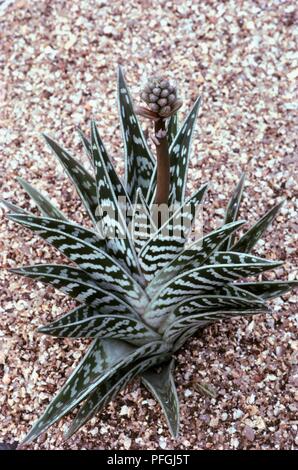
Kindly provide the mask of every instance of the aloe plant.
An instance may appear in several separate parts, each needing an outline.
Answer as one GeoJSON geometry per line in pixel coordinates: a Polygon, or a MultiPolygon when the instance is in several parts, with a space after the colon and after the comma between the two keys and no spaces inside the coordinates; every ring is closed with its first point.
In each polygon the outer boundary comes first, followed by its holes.
{"type": "MultiPolygon", "coordinates": [[[[216,321],[268,312],[267,300],[283,294],[297,285],[297,281],[245,281],[246,277],[257,275],[281,265],[278,261],[267,260],[253,255],[251,251],[280,208],[279,203],[240,237],[235,234],[246,222],[237,218],[244,182],[243,175],[228,205],[224,223],[214,231],[191,243],[187,243],[187,234],[180,219],[193,223],[195,208],[202,203],[207,187],[205,183],[186,199],[186,183],[191,141],[200,103],[198,98],[179,128],[177,117],[178,105],[175,101],[172,108],[162,100],[159,109],[134,108],[121,68],[118,74],[119,111],[125,151],[125,176],[124,183],[117,175],[101,139],[95,122],[91,122],[90,139],[79,130],[83,145],[92,162],[93,174],[89,172],[51,137],[45,134],[45,140],[60,162],[75,186],[79,196],[93,224],[92,230],[70,220],[48,199],[26,181],[19,179],[20,183],[42,212],[39,216],[27,212],[8,201],[3,201],[9,211],[9,219],[33,231],[66,256],[76,265],[40,264],[10,269],[12,273],[28,277],[51,285],[78,301],[78,306],[53,322],[39,328],[39,332],[57,337],[92,338],[92,342],[87,352],[61,389],[29,432],[23,442],[30,442],[72,410],[77,409],[77,413],[67,433],[67,438],[72,435],[111,400],[135,377],[139,377],[160,404],[172,435],[177,437],[179,428],[179,403],[174,381],[174,355],[197,330],[216,321]],[[137,113],[155,121],[156,159],[150,150],[138,120],[137,113]],[[154,202],[176,208],[163,220],[154,218],[154,202]],[[115,236],[108,236],[107,230],[112,227],[115,236]],[[132,225],[141,236],[136,237],[132,225]]],[[[150,91],[162,94],[162,84],[169,87],[169,83],[159,79],[150,91]]],[[[162,95],[176,95],[172,87],[162,95]]],[[[155,102],[152,95],[148,102],[155,102]]]]}

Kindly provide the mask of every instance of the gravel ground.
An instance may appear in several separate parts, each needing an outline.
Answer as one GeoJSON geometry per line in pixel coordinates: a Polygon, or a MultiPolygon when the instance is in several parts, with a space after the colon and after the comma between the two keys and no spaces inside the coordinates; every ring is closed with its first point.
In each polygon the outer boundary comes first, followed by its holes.
{"type": "MultiPolygon", "coordinates": [[[[280,279],[297,278],[297,175],[297,155],[295,151],[295,95],[297,79],[297,43],[295,39],[295,7],[293,1],[265,0],[185,2],[148,0],[129,2],[118,0],[27,1],[19,0],[0,12],[1,87],[0,94],[1,194],[25,208],[34,208],[14,179],[20,175],[49,193],[58,206],[79,222],[85,217],[72,187],[39,136],[40,131],[49,131],[87,163],[74,128],[77,124],[87,130],[90,117],[97,119],[104,138],[120,173],[123,169],[122,150],[115,98],[116,63],[123,64],[133,91],[145,72],[169,71],[184,92],[183,115],[199,93],[203,96],[203,102],[190,171],[189,189],[211,179],[212,185],[204,212],[206,228],[217,226],[221,221],[229,193],[243,169],[248,173],[242,216],[252,222],[268,208],[283,198],[287,201],[274,224],[257,246],[256,254],[284,260],[284,266],[275,272],[280,279]]],[[[272,303],[272,314],[218,324],[208,328],[198,335],[178,354],[176,375],[182,418],[180,438],[175,441],[170,437],[158,405],[136,381],[67,443],[63,443],[62,432],[70,418],[63,419],[28,449],[298,449],[297,390],[298,380],[296,294],[290,293],[272,303]],[[217,400],[201,395],[196,385],[199,380],[212,385],[218,390],[217,400]]],[[[1,441],[19,441],[68,375],[86,347],[86,342],[53,339],[35,333],[36,327],[50,321],[69,310],[75,304],[52,288],[13,276],[1,270],[1,345],[0,349],[1,395],[1,441]]],[[[34,262],[64,261],[61,256],[27,231],[7,222],[1,208],[1,264],[4,268],[34,262]]]]}

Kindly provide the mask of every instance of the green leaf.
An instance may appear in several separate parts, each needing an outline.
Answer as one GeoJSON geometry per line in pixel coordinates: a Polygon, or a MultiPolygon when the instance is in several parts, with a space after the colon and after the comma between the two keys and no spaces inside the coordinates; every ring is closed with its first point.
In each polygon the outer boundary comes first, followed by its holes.
{"type": "Polygon", "coordinates": [[[70,411],[84,399],[94,391],[100,384],[109,379],[119,370],[149,356],[161,354],[167,351],[166,345],[161,342],[153,342],[136,349],[126,343],[115,340],[102,340],[96,339],[84,358],[63,387],[50,404],[43,415],[35,424],[29,433],[24,439],[23,443],[27,443],[36,438],[50,426],[70,411]]]}
{"type": "Polygon", "coordinates": [[[201,100],[200,96],[198,97],[180,129],[179,130],[169,150],[170,154],[170,189],[169,204],[181,203],[184,201],[189,160],[191,147],[191,143],[196,120],[201,100]]]}
{"type": "Polygon", "coordinates": [[[22,178],[18,176],[17,180],[28,194],[34,201],[40,210],[43,215],[57,219],[62,220],[67,220],[64,214],[58,209],[54,205],[50,200],[30,184],[22,178]]]}
{"type": "Polygon", "coordinates": [[[106,315],[100,315],[95,313],[94,316],[76,322],[61,326],[54,326],[49,325],[39,328],[39,332],[54,336],[78,338],[83,337],[88,338],[92,338],[96,337],[101,338],[111,338],[118,339],[129,342],[136,345],[141,345],[155,339],[159,339],[159,335],[149,328],[143,323],[132,317],[128,317],[121,315],[112,314],[106,315]]]}
{"type": "Polygon", "coordinates": [[[191,205],[197,205],[202,201],[208,185],[203,185],[198,191],[173,213],[173,214],[150,239],[143,247],[139,255],[141,267],[147,282],[151,282],[157,272],[174,259],[178,253],[182,251],[186,240],[185,227],[187,223],[190,225],[193,219],[193,213],[189,210],[191,205]]]}
{"type": "MultiPolygon", "coordinates": [[[[280,266],[280,262],[269,262],[252,256],[249,263],[240,262],[227,265],[228,261],[218,256],[225,263],[205,266],[194,269],[181,274],[169,282],[160,289],[151,300],[143,317],[147,324],[154,328],[160,328],[174,306],[186,299],[194,295],[211,294],[213,290],[217,289],[226,284],[237,279],[250,276],[280,266]]],[[[247,255],[242,255],[242,259],[239,253],[238,260],[246,259],[247,255]]]]}
{"type": "Polygon", "coordinates": [[[78,126],[77,130],[84,148],[86,153],[90,160],[93,165],[93,159],[91,142],[90,141],[83,132],[81,128],[79,127],[78,126]]]}
{"type": "Polygon", "coordinates": [[[153,368],[142,374],[142,381],[147,388],[159,403],[164,413],[170,430],[173,437],[176,438],[179,432],[179,402],[173,377],[174,363],[174,358],[169,363],[161,365],[160,370],[156,372],[153,368]]]}
{"type": "Polygon", "coordinates": [[[33,231],[36,231],[41,237],[60,251],[72,261],[80,268],[91,276],[101,288],[108,290],[116,295],[120,295],[137,309],[143,309],[147,302],[147,298],[144,291],[130,275],[119,265],[117,261],[108,255],[99,245],[95,246],[86,241],[79,236],[83,233],[88,236],[90,232],[74,224],[61,223],[61,221],[31,216],[17,215],[10,215],[10,219],[25,226],[33,231]]]}
{"type": "Polygon", "coordinates": [[[98,228],[102,232],[108,232],[102,234],[106,236],[106,245],[109,253],[113,255],[122,265],[129,269],[134,278],[141,284],[144,280],[127,225],[116,195],[103,157],[101,143],[98,139],[99,137],[95,123],[92,121],[91,130],[91,136],[92,146],[96,171],[96,175],[98,199],[103,213],[101,224],[98,228]]]}
{"type": "Polygon", "coordinates": [[[96,184],[94,178],[86,171],[84,167],[71,156],[68,151],[64,150],[59,144],[47,135],[43,134],[47,143],[58,159],[64,168],[69,177],[72,181],[93,223],[96,224],[100,219],[97,212],[97,207],[96,184]]]}
{"type": "Polygon", "coordinates": [[[64,265],[60,265],[40,264],[42,265],[25,266],[18,268],[10,269],[10,272],[28,277],[44,283],[50,284],[57,289],[81,302],[98,308],[100,313],[112,313],[114,312],[126,314],[134,314],[134,310],[124,300],[112,293],[99,287],[91,276],[80,269],[70,266],[64,265]]]}
{"type": "Polygon", "coordinates": [[[119,113],[123,138],[125,149],[125,181],[128,194],[133,204],[135,200],[137,188],[141,188],[144,195],[147,194],[151,175],[155,165],[154,159],[148,147],[147,143],[136,115],[134,111],[133,103],[125,81],[122,69],[119,66],[118,73],[118,95],[119,113]]]}
{"type": "MultiPolygon", "coordinates": [[[[242,196],[245,180],[245,174],[243,173],[238,184],[233,193],[226,210],[226,214],[224,224],[230,223],[236,221],[238,216],[239,208],[241,202],[242,196]]],[[[234,240],[234,236],[232,234],[231,237],[222,244],[221,249],[222,251],[230,249],[233,244],[234,240]]]]}
{"type": "Polygon", "coordinates": [[[251,282],[244,282],[235,284],[239,289],[247,291],[266,300],[284,295],[287,292],[298,287],[298,280],[291,281],[273,281],[251,282]]]}
{"type": "Polygon", "coordinates": [[[97,413],[101,410],[123,389],[138,375],[148,368],[159,364],[167,359],[167,355],[160,355],[146,359],[133,367],[129,366],[115,373],[110,379],[103,382],[87,399],[80,409],[66,434],[66,438],[69,439],[80,428],[97,413]]]}
{"type": "Polygon", "coordinates": [[[223,226],[215,230],[204,237],[194,242],[180,253],[156,275],[148,286],[147,291],[149,295],[154,295],[155,290],[161,286],[160,285],[165,283],[175,276],[185,271],[199,267],[207,261],[210,256],[227,237],[234,231],[244,224],[246,221],[237,221],[223,226]]]}
{"type": "Polygon", "coordinates": [[[263,217],[238,240],[233,247],[232,251],[246,252],[246,253],[250,252],[265,231],[272,222],[275,217],[283,204],[283,202],[281,202],[268,211],[263,217]]]}

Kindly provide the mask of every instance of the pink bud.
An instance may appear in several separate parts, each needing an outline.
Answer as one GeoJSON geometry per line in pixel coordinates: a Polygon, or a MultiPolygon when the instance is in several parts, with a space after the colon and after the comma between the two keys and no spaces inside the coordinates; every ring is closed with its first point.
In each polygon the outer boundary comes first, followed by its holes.
{"type": "Polygon", "coordinates": [[[158,96],[154,95],[155,94],[150,94],[149,96],[150,102],[156,102],[158,100],[158,96]]]}

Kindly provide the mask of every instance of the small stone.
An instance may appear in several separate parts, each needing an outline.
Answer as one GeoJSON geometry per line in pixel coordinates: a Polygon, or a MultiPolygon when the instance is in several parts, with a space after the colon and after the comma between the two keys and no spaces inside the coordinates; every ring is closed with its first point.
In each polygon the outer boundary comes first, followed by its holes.
{"type": "Polygon", "coordinates": [[[243,432],[244,437],[251,442],[253,442],[255,438],[255,433],[253,429],[250,426],[246,425],[245,426],[243,432]]]}

